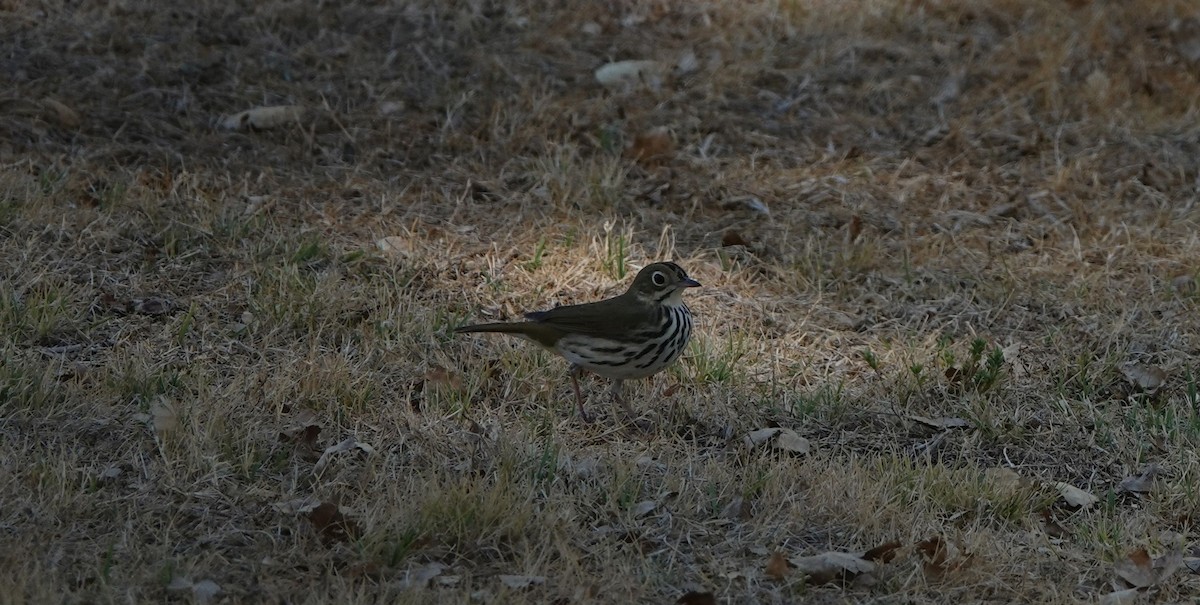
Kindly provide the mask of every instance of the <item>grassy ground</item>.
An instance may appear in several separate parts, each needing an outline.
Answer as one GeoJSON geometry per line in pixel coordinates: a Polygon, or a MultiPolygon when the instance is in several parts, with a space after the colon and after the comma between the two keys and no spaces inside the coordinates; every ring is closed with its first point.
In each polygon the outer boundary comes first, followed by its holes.
{"type": "Polygon", "coordinates": [[[783,2],[453,3],[285,2],[64,3],[46,0],[0,4],[0,340],[0,586],[0,601],[585,602],[807,602],[1090,602],[1131,585],[1111,602],[1179,602],[1200,590],[1194,564],[1200,539],[1200,293],[1200,168],[1200,15],[1192,2],[783,2]],[[693,346],[676,368],[626,389],[650,430],[627,426],[606,402],[603,380],[584,382],[600,421],[586,426],[575,415],[564,362],[519,340],[452,336],[455,325],[616,294],[640,265],[673,258],[706,287],[687,294],[700,323],[693,346]],[[300,119],[263,129],[224,129],[222,119],[255,106],[302,105],[300,119]],[[615,60],[657,60],[640,78],[603,87],[593,70],[615,60]],[[829,573],[803,569],[826,550],[855,555],[829,573]],[[770,426],[794,431],[752,444],[770,426]]]}

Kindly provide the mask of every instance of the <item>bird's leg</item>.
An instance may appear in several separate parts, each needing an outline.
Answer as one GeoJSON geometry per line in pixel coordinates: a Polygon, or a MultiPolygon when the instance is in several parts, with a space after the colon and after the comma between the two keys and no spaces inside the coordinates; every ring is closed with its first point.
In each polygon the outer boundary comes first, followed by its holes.
{"type": "Polygon", "coordinates": [[[577,400],[577,404],[579,413],[584,422],[589,423],[593,420],[588,414],[584,406],[584,402],[578,382],[578,378],[582,371],[582,367],[573,364],[570,371],[570,375],[577,400]]]}
{"type": "Polygon", "coordinates": [[[630,418],[636,418],[637,416],[629,405],[625,400],[623,396],[623,380],[617,379],[614,382],[611,393],[614,399],[622,408],[626,415],[630,418]]]}

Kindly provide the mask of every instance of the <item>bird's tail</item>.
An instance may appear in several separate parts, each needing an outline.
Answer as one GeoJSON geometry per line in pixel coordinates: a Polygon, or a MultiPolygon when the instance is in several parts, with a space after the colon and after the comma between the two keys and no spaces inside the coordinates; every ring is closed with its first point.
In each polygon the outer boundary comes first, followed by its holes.
{"type": "Polygon", "coordinates": [[[511,323],[491,323],[462,326],[455,329],[455,333],[467,333],[482,332],[503,333],[523,335],[527,334],[528,328],[524,323],[517,322],[511,323]]]}

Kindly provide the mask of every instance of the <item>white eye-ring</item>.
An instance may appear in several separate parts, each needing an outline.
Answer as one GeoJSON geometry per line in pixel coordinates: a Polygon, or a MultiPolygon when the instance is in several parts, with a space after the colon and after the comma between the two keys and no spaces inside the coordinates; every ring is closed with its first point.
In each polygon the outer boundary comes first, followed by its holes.
{"type": "Polygon", "coordinates": [[[655,286],[661,287],[667,284],[667,280],[666,276],[661,272],[657,271],[652,274],[652,280],[655,286]]]}

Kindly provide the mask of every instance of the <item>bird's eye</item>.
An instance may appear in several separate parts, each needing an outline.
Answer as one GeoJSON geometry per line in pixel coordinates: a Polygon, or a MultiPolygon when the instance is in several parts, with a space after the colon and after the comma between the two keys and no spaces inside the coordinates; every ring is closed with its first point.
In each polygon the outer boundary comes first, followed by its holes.
{"type": "Polygon", "coordinates": [[[663,287],[667,283],[667,279],[664,273],[656,271],[652,275],[652,280],[655,286],[663,287]]]}

